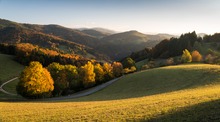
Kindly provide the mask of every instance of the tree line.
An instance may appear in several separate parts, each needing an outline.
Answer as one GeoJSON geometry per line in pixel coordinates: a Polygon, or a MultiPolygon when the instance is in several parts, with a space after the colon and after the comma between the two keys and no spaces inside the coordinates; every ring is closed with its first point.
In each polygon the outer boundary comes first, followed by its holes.
{"type": "Polygon", "coordinates": [[[99,63],[92,61],[88,61],[85,65],[78,67],[71,65],[64,65],[57,63],[54,62],[44,68],[40,62],[34,61],[29,64],[29,66],[24,69],[20,76],[20,80],[17,86],[17,92],[21,95],[27,98],[35,98],[52,97],[66,95],[74,93],[106,82],[114,78],[122,76],[123,72],[123,67],[121,63],[119,62],[113,62],[112,64],[106,63],[102,65],[99,63]]]}
{"type": "Polygon", "coordinates": [[[195,31],[191,33],[182,34],[179,38],[174,38],[162,40],[161,42],[154,47],[152,48],[147,48],[138,52],[135,52],[130,55],[130,57],[136,61],[136,62],[147,58],[147,59],[151,59],[164,58],[164,59],[181,55],[183,50],[186,49],[190,51],[193,51],[194,44],[197,42],[201,42],[202,40],[202,38],[197,36],[195,32],[195,31]]]}
{"type": "Polygon", "coordinates": [[[85,64],[85,63],[90,60],[88,59],[78,55],[73,54],[69,54],[46,48],[44,48],[28,43],[11,44],[7,44],[1,43],[0,46],[0,52],[7,54],[14,55],[16,56],[16,61],[24,65],[28,65],[31,61],[36,61],[40,62],[43,66],[47,66],[53,62],[57,62],[61,64],[70,64],[80,66],[85,64]]]}

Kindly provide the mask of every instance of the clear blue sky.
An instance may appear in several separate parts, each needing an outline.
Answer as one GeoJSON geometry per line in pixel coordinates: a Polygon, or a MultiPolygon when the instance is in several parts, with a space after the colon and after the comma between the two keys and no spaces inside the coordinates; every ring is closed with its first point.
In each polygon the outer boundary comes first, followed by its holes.
{"type": "Polygon", "coordinates": [[[212,34],[216,32],[220,32],[220,0],[0,0],[0,18],[14,21],[23,23],[40,24],[57,24],[72,28],[87,27],[101,27],[111,29],[118,31],[137,30],[144,33],[166,33],[179,34],[194,31],[194,30],[198,33],[204,32],[205,33],[212,34]]]}

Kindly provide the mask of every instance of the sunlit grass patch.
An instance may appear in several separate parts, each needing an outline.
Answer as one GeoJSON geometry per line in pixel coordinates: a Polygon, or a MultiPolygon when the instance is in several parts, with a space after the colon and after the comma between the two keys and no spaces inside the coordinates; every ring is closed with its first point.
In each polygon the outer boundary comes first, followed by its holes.
{"type": "Polygon", "coordinates": [[[41,101],[19,102],[0,102],[0,114],[3,121],[135,121],[198,121],[203,119],[207,121],[213,121],[219,118],[220,96],[220,77],[219,72],[220,66],[203,64],[192,64],[188,65],[183,65],[158,68],[137,73],[125,76],[110,86],[92,95],[77,99],[58,101],[41,101]]]}

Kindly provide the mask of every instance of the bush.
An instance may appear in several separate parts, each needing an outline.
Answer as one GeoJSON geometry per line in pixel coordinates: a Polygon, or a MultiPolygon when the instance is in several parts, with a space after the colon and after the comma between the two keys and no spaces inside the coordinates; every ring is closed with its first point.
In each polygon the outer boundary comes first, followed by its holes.
{"type": "Polygon", "coordinates": [[[172,58],[168,58],[166,61],[166,65],[169,65],[167,66],[172,65],[174,64],[174,59],[172,58]]]}
{"type": "Polygon", "coordinates": [[[134,60],[130,58],[127,58],[123,60],[122,63],[123,67],[126,68],[132,68],[130,67],[135,66],[136,68],[135,61],[134,60]]]}
{"type": "Polygon", "coordinates": [[[132,66],[134,67],[128,68],[123,69],[123,73],[126,74],[132,73],[136,71],[136,67],[132,66]]]}
{"type": "Polygon", "coordinates": [[[210,64],[214,63],[214,57],[210,54],[208,54],[205,58],[205,63],[209,63],[210,64]]]}
{"type": "Polygon", "coordinates": [[[147,65],[143,65],[141,69],[142,70],[150,69],[150,67],[146,64],[147,65]]]}

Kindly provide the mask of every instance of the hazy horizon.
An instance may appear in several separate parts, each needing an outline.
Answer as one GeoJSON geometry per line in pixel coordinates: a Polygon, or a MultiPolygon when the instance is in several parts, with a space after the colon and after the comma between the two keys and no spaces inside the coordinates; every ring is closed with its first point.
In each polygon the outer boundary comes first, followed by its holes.
{"type": "Polygon", "coordinates": [[[198,33],[215,34],[213,33],[219,32],[220,24],[217,23],[220,21],[220,1],[216,0],[208,1],[210,0],[198,0],[200,1],[192,0],[165,0],[167,1],[159,0],[91,0],[71,0],[73,1],[65,0],[0,0],[0,18],[9,20],[21,23],[40,24],[56,24],[64,26],[70,28],[95,28],[93,27],[105,28],[116,31],[120,32],[132,30],[136,30],[143,33],[152,34],[163,33],[179,35],[180,34],[195,31],[198,33]]]}

